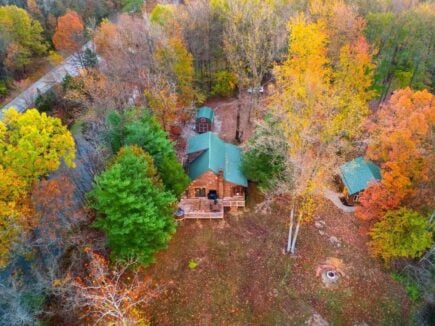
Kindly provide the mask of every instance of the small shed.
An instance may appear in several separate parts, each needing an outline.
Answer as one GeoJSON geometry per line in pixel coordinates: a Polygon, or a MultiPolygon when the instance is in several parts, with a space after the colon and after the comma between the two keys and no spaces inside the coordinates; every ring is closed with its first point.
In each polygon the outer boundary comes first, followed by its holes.
{"type": "Polygon", "coordinates": [[[211,131],[214,119],[214,113],[213,109],[207,106],[203,106],[197,110],[196,119],[196,131],[199,133],[203,133],[211,131]]]}
{"type": "Polygon", "coordinates": [[[359,157],[340,166],[340,177],[344,187],[344,191],[348,204],[353,205],[358,199],[359,193],[367,188],[369,184],[381,180],[381,171],[379,167],[375,164],[369,161],[366,161],[363,157],[359,157]]]}

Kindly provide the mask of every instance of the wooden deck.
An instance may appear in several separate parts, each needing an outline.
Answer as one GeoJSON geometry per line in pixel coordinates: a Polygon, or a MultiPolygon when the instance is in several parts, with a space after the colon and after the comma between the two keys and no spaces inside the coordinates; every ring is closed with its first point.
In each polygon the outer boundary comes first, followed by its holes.
{"type": "Polygon", "coordinates": [[[178,206],[185,212],[183,218],[190,219],[222,219],[224,216],[224,207],[245,207],[245,202],[244,197],[225,197],[225,198],[216,200],[216,205],[214,200],[210,200],[206,198],[182,198],[178,206]]]}
{"type": "Polygon", "coordinates": [[[226,207],[245,207],[245,198],[242,196],[236,196],[234,197],[224,197],[222,201],[223,201],[223,206],[226,207]]]}

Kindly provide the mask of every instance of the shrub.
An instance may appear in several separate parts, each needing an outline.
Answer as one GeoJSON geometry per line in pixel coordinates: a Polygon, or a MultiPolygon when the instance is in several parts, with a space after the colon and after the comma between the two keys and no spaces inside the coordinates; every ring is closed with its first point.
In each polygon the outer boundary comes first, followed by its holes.
{"type": "Polygon", "coordinates": [[[193,259],[191,259],[188,264],[189,269],[193,270],[197,268],[196,267],[198,266],[198,263],[193,259]]]}
{"type": "Polygon", "coordinates": [[[392,273],[392,278],[396,281],[400,283],[405,286],[405,288],[409,297],[413,302],[417,302],[421,299],[422,295],[419,285],[414,281],[408,277],[400,274],[394,273],[392,273]]]}
{"type": "Polygon", "coordinates": [[[397,210],[388,211],[380,222],[376,223],[370,232],[371,240],[369,243],[369,248],[372,254],[381,258],[388,263],[395,258],[415,258],[420,256],[426,249],[432,245],[433,228],[428,223],[428,219],[416,212],[407,208],[401,208],[397,210]]]}

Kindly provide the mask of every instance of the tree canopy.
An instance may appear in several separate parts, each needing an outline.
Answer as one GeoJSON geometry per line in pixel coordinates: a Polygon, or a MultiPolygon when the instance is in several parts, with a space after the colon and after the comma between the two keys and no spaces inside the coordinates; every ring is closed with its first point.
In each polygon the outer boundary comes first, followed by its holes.
{"type": "Polygon", "coordinates": [[[120,149],[114,160],[102,174],[96,177],[94,189],[88,194],[94,208],[101,214],[94,223],[95,227],[102,229],[106,233],[113,260],[118,261],[127,261],[131,259],[135,259],[142,264],[148,264],[152,262],[154,253],[158,250],[165,248],[171,236],[175,231],[175,222],[172,216],[176,199],[170,192],[165,190],[154,166],[152,157],[137,146],[128,146],[120,149]]]}
{"type": "Polygon", "coordinates": [[[66,14],[58,18],[56,30],[53,36],[53,43],[58,51],[73,52],[78,50],[83,44],[84,39],[83,34],[84,26],[81,17],[74,11],[68,11],[66,14]]]}
{"type": "Polygon", "coordinates": [[[291,189],[292,177],[292,169],[289,165],[287,157],[289,149],[284,137],[283,132],[278,122],[273,117],[268,116],[263,123],[260,123],[256,128],[253,135],[246,146],[243,155],[241,168],[243,172],[249,180],[257,182],[260,188],[265,192],[269,191],[276,192],[282,191],[287,192],[291,189]]]}
{"type": "Polygon", "coordinates": [[[43,30],[40,23],[32,18],[27,11],[16,6],[0,6],[0,60],[7,68],[13,72],[16,70],[21,70],[31,63],[31,57],[35,56],[39,56],[45,53],[47,47],[42,34],[43,30]]]}
{"type": "Polygon", "coordinates": [[[28,194],[33,184],[37,182],[39,177],[44,177],[59,167],[62,161],[68,166],[74,166],[75,150],[75,142],[67,128],[56,118],[49,117],[44,113],[40,113],[35,109],[28,110],[24,113],[19,113],[13,109],[9,109],[5,113],[0,124],[0,239],[1,243],[0,258],[0,266],[6,264],[11,247],[23,232],[38,222],[31,213],[31,206],[29,201],[28,194]]]}
{"type": "Polygon", "coordinates": [[[433,244],[433,234],[434,230],[433,226],[429,225],[429,219],[412,210],[406,208],[402,208],[397,210],[387,212],[381,222],[376,223],[370,232],[371,240],[369,243],[369,247],[372,254],[380,257],[388,263],[395,258],[414,258],[418,257],[428,248],[433,244]]]}
{"type": "Polygon", "coordinates": [[[370,71],[371,67],[369,49],[362,35],[353,42],[344,44],[335,58],[328,50],[328,43],[331,37],[323,19],[313,21],[301,14],[290,21],[289,28],[290,32],[289,55],[285,63],[275,66],[278,91],[273,98],[273,103],[277,117],[281,124],[289,146],[289,158],[295,167],[296,191],[305,192],[310,182],[315,182],[318,188],[325,183],[325,176],[331,171],[339,158],[336,154],[340,150],[343,156],[348,148],[348,144],[361,134],[361,125],[368,113],[368,102],[372,96],[368,88],[371,83],[370,71]]]}
{"type": "Polygon", "coordinates": [[[435,120],[434,96],[427,91],[413,91],[408,88],[396,91],[388,102],[383,105],[367,124],[367,129],[370,135],[370,140],[367,152],[368,158],[381,163],[382,173],[382,182],[366,190],[360,198],[361,206],[357,207],[357,215],[363,219],[380,219],[386,210],[398,208],[404,202],[413,203],[416,207],[430,204],[430,185],[431,181],[430,174],[434,158],[432,136],[432,130],[435,120]]]}
{"type": "Polygon", "coordinates": [[[152,156],[159,174],[164,184],[168,190],[173,192],[177,197],[181,195],[187,187],[189,180],[178,160],[172,144],[168,138],[167,134],[148,110],[144,108],[131,108],[123,113],[115,112],[111,112],[108,116],[108,140],[113,151],[116,152],[124,145],[138,145],[152,156]]]}
{"type": "Polygon", "coordinates": [[[5,112],[2,123],[0,121],[0,164],[14,170],[16,174],[28,184],[30,184],[41,176],[45,176],[59,167],[62,161],[68,166],[74,167],[75,149],[75,145],[74,140],[67,128],[62,123],[60,119],[49,117],[44,113],[40,113],[35,109],[30,109],[23,113],[11,109],[5,112]]]}
{"type": "Polygon", "coordinates": [[[386,99],[390,92],[400,88],[411,87],[415,89],[427,88],[433,91],[434,87],[433,72],[435,64],[433,49],[435,45],[435,40],[433,36],[435,32],[435,4],[421,3],[406,10],[398,11],[390,11],[372,12],[367,15],[367,26],[365,33],[368,39],[377,51],[375,58],[377,65],[374,87],[380,92],[381,100],[386,99]]]}

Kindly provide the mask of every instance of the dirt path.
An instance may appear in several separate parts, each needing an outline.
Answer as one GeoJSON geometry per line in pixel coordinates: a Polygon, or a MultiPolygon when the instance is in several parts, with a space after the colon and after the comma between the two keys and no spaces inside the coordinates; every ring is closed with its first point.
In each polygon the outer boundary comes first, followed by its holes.
{"type": "Polygon", "coordinates": [[[325,189],[323,193],[323,196],[327,199],[331,201],[335,206],[344,212],[349,213],[351,213],[355,211],[355,209],[354,207],[346,206],[342,203],[339,197],[340,197],[340,194],[328,189],[325,189]]]}
{"type": "MultiPolygon", "coordinates": [[[[227,142],[235,143],[237,120],[237,113],[239,100],[235,98],[211,98],[204,104],[214,109],[215,113],[215,119],[213,131],[219,134],[221,138],[227,142]]],[[[249,110],[246,104],[246,94],[242,96],[240,115],[240,123],[241,139],[242,143],[249,139],[253,131],[255,122],[252,118],[250,122],[248,118],[249,110]]]]}

